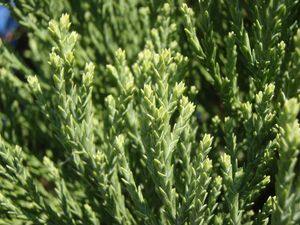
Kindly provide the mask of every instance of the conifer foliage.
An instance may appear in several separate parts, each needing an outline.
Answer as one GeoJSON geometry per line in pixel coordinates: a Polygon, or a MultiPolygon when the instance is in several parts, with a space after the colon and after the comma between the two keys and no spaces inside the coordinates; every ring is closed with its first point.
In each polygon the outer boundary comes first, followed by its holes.
{"type": "Polygon", "coordinates": [[[300,129],[299,125],[300,97],[300,2],[296,0],[239,1],[235,0],[162,1],[152,0],[91,0],[87,1],[69,0],[18,0],[14,2],[1,0],[1,4],[10,8],[21,27],[20,31],[29,41],[24,51],[0,40],[0,224],[29,225],[110,225],[204,225],[208,224],[249,225],[300,225],[300,176],[299,171],[300,129]]]}

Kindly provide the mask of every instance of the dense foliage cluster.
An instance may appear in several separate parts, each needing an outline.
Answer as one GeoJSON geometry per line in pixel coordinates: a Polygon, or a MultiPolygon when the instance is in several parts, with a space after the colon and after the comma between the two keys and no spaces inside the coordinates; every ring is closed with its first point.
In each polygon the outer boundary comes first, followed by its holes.
{"type": "Polygon", "coordinates": [[[199,225],[210,224],[285,225],[300,224],[300,182],[298,157],[300,146],[299,112],[300,108],[300,30],[299,26],[300,4],[299,0],[201,0],[197,1],[119,0],[19,0],[12,4],[8,1],[0,0],[1,4],[10,8],[28,39],[28,47],[21,51],[0,40],[0,224],[103,225],[199,225]]]}

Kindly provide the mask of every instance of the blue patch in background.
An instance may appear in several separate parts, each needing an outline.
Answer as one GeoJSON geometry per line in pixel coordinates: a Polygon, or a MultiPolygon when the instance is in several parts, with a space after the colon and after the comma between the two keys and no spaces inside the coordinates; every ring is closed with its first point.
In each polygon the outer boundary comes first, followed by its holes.
{"type": "Polygon", "coordinates": [[[9,9],[3,6],[0,6],[0,38],[5,38],[8,34],[13,32],[17,29],[18,25],[18,24],[14,18],[13,18],[9,9]]]}

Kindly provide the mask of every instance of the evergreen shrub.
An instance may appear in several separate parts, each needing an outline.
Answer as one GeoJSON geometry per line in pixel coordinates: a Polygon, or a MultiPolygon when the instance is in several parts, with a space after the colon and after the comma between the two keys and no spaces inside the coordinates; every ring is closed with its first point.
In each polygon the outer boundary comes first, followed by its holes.
{"type": "Polygon", "coordinates": [[[13,5],[9,0],[0,0],[1,4],[9,7],[20,26],[18,33],[27,39],[28,46],[22,49],[13,47],[2,39],[0,46],[0,225],[111,225],[204,225],[208,224],[253,225],[300,225],[300,186],[299,165],[300,133],[299,123],[300,93],[300,2],[296,0],[181,0],[175,1],[143,0],[15,0],[13,5]]]}

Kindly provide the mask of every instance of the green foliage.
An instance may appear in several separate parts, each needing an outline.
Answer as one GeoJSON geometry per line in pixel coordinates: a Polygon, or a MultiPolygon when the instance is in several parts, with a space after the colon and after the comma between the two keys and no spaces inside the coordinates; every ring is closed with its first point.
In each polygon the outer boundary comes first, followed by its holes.
{"type": "Polygon", "coordinates": [[[0,224],[25,224],[92,225],[107,224],[134,225],[202,225],[206,224],[291,225],[300,223],[300,187],[299,164],[300,132],[299,122],[300,98],[300,41],[299,16],[300,4],[298,0],[242,1],[214,0],[185,1],[93,0],[87,1],[65,0],[19,0],[13,5],[0,1],[10,7],[28,38],[28,47],[23,51],[15,49],[5,42],[0,42],[0,224]]]}

